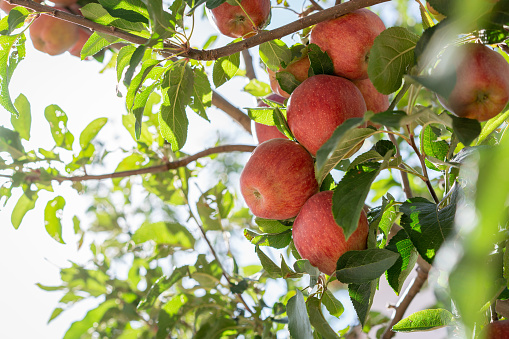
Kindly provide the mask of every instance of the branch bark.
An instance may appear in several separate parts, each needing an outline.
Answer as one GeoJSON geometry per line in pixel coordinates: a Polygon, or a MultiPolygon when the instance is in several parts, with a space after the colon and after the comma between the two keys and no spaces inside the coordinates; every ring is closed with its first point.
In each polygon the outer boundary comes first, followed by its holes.
{"type": "Polygon", "coordinates": [[[220,109],[226,113],[244,128],[247,132],[251,134],[251,119],[244,113],[241,110],[234,106],[217,92],[213,90],[212,101],[212,105],[220,109]]]}
{"type": "MultiPolygon", "coordinates": [[[[200,60],[216,60],[221,57],[228,56],[272,40],[278,39],[323,21],[330,20],[351,12],[355,10],[386,2],[391,0],[352,0],[329,8],[299,19],[293,22],[270,31],[262,31],[254,36],[239,42],[227,45],[219,48],[207,50],[199,50],[178,45],[173,43],[165,42],[164,46],[166,52],[191,59],[200,60]]],[[[38,12],[45,12],[53,16],[88,28],[94,31],[103,33],[120,38],[133,43],[141,45],[147,43],[147,39],[135,35],[112,26],[104,26],[93,22],[81,16],[57,10],[52,7],[45,6],[30,0],[10,0],[10,3],[22,6],[38,12]]]]}
{"type": "Polygon", "coordinates": [[[214,154],[227,153],[235,151],[244,152],[252,152],[256,146],[246,145],[224,145],[220,146],[209,148],[190,156],[185,157],[175,161],[168,162],[164,164],[133,170],[117,172],[99,175],[88,175],[69,177],[59,176],[51,179],[60,183],[65,181],[78,182],[90,180],[101,180],[106,179],[121,178],[129,176],[153,173],[158,173],[186,166],[190,163],[204,157],[214,154]]]}
{"type": "Polygon", "coordinates": [[[242,53],[243,59],[245,64],[246,74],[247,78],[250,80],[256,79],[256,74],[253,65],[253,59],[251,55],[248,50],[243,50],[242,53]]]}

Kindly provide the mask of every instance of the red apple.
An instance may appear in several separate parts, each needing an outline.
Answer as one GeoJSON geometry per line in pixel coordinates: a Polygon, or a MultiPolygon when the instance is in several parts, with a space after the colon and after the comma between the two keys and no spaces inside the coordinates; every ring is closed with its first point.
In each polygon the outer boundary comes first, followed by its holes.
{"type": "Polygon", "coordinates": [[[358,80],[352,81],[355,85],[360,91],[365,101],[367,110],[377,113],[383,112],[388,109],[390,104],[388,95],[385,95],[377,91],[369,78],[362,80],[358,80]]]}
{"type": "Polygon", "coordinates": [[[334,64],[335,74],[350,79],[365,79],[368,77],[367,72],[368,59],[370,50],[375,38],[386,28],[381,19],[374,13],[366,9],[359,9],[335,19],[318,23],[311,32],[310,37],[310,42],[318,45],[322,50],[327,52],[334,64]]]}
{"type": "Polygon", "coordinates": [[[233,6],[226,2],[217,7],[207,11],[208,14],[211,21],[221,33],[227,36],[235,38],[242,37],[247,37],[256,33],[257,30],[263,28],[269,17],[271,7],[270,0],[241,0],[239,5],[233,6]]]}
{"type": "Polygon", "coordinates": [[[346,241],[342,227],[336,223],[332,213],[332,201],[333,191],[323,191],[311,197],[303,206],[294,223],[292,233],[295,246],[302,258],[309,260],[312,265],[328,275],[332,275],[336,269],[336,262],[345,252],[353,250],[362,250],[367,248],[367,239],[369,228],[367,219],[364,211],[361,214],[357,228],[346,241]]]}
{"type": "Polygon", "coordinates": [[[439,100],[445,108],[460,117],[484,121],[492,118],[502,111],[509,101],[509,65],[503,56],[488,47],[481,44],[472,43],[454,47],[453,55],[447,63],[441,67],[448,68],[455,67],[457,76],[456,85],[447,99],[439,96],[439,100]]]}
{"type": "MultiPolygon", "coordinates": [[[[308,78],[308,73],[310,65],[309,57],[305,56],[291,63],[285,68],[280,67],[278,71],[285,71],[290,73],[294,75],[297,81],[302,82],[308,78]]],[[[281,89],[280,85],[276,78],[277,72],[268,69],[270,84],[272,91],[280,95],[285,98],[289,98],[290,94],[281,89]]]]}
{"type": "MultiPolygon", "coordinates": [[[[270,139],[281,138],[286,139],[287,137],[282,133],[278,130],[276,126],[270,126],[258,123],[255,122],[254,126],[255,126],[255,134],[257,138],[259,144],[270,139]]],[[[283,104],[286,98],[274,93],[267,96],[266,99],[279,103],[283,104]]],[[[267,104],[262,101],[261,100],[257,107],[269,107],[267,104]]]]}
{"type": "Polygon", "coordinates": [[[366,110],[366,105],[359,89],[350,81],[344,78],[330,75],[317,75],[307,79],[294,90],[289,100],[287,110],[287,119],[289,128],[297,140],[314,156],[318,150],[331,136],[336,128],[349,118],[359,117],[363,117],[366,110]]]}
{"type": "MultiPolygon", "coordinates": [[[[74,45],[79,40],[79,27],[72,23],[62,20],[56,18],[46,14],[42,14],[32,23],[29,30],[31,39],[34,46],[38,50],[51,55],[55,55],[62,54],[74,45]]],[[[56,8],[60,10],[65,10],[62,8],[56,8]]]]}
{"type": "Polygon", "coordinates": [[[484,334],[483,338],[488,339],[496,339],[509,338],[509,320],[503,320],[499,321],[496,321],[487,325],[483,330],[482,333],[485,333],[484,334]]]}
{"type": "Polygon", "coordinates": [[[255,149],[242,172],[240,178],[240,184],[241,192],[249,208],[254,215],[261,218],[282,220],[291,218],[296,216],[308,198],[315,194],[318,190],[318,184],[315,178],[313,158],[305,149],[296,142],[286,139],[271,139],[261,144],[255,149]]]}
{"type": "Polygon", "coordinates": [[[79,28],[79,36],[78,41],[67,51],[72,55],[81,58],[81,49],[82,51],[84,45],[88,40],[92,33],[88,30],[81,28],[79,28]]]}

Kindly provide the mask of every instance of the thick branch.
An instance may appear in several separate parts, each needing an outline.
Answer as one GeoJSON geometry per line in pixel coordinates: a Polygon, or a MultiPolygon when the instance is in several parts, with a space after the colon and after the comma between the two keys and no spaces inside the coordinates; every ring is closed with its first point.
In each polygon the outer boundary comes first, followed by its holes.
{"type": "MultiPolygon", "coordinates": [[[[164,45],[167,52],[180,55],[179,56],[197,60],[215,60],[223,56],[227,56],[250,48],[271,40],[278,39],[320,22],[333,19],[358,9],[367,7],[388,1],[390,0],[352,0],[345,3],[340,4],[299,19],[293,22],[270,31],[263,31],[245,40],[218,48],[209,50],[198,50],[190,48],[186,49],[181,46],[166,42],[164,45]]],[[[93,22],[83,17],[57,10],[51,7],[45,6],[30,0],[10,0],[10,3],[18,5],[40,12],[45,12],[56,17],[88,28],[92,30],[114,36],[139,45],[145,44],[148,40],[112,26],[104,26],[93,22]]]]}
{"type": "Polygon", "coordinates": [[[412,301],[419,292],[426,281],[428,277],[428,273],[430,268],[429,264],[420,258],[419,258],[417,270],[417,277],[414,278],[399,300],[394,310],[391,321],[386,330],[381,338],[384,339],[388,339],[392,338],[396,334],[390,329],[397,323],[402,319],[407,309],[412,301]]]}
{"type": "Polygon", "coordinates": [[[256,146],[246,145],[224,145],[207,149],[190,156],[178,160],[165,163],[165,164],[149,167],[133,170],[125,171],[99,175],[88,175],[68,177],[59,176],[52,179],[59,182],[70,181],[75,182],[91,180],[101,180],[106,179],[121,178],[136,175],[164,172],[173,169],[175,169],[186,166],[190,163],[199,159],[200,158],[208,156],[212,154],[227,153],[235,151],[244,152],[252,152],[256,146]]]}
{"type": "Polygon", "coordinates": [[[251,134],[251,119],[244,113],[239,109],[233,105],[219,94],[213,90],[212,101],[212,105],[213,105],[222,110],[242,126],[245,130],[251,134]]]}

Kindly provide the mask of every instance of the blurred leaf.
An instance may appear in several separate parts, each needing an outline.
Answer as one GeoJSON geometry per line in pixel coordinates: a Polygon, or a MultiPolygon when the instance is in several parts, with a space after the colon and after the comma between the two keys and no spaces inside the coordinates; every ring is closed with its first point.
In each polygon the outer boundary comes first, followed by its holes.
{"type": "Polygon", "coordinates": [[[14,115],[11,115],[11,123],[15,131],[19,133],[20,137],[28,141],[30,139],[31,119],[31,111],[30,104],[27,99],[22,93],[15,100],[14,104],[19,114],[18,116],[14,115]]]}
{"type": "Polygon", "coordinates": [[[222,57],[216,60],[213,67],[213,82],[216,88],[220,87],[222,85],[228,81],[236,75],[239,69],[240,61],[240,52],[233,54],[228,56],[222,57]]]}
{"type": "Polygon", "coordinates": [[[62,211],[66,203],[64,197],[58,196],[47,203],[44,213],[45,223],[45,227],[47,232],[52,238],[61,243],[65,244],[62,237],[62,232],[61,217],[62,211]]]}
{"type": "Polygon", "coordinates": [[[15,229],[18,229],[22,221],[22,220],[26,213],[34,208],[38,197],[37,193],[32,194],[32,199],[29,198],[24,194],[20,197],[13,209],[11,217],[11,222],[15,229]]]}
{"type": "Polygon", "coordinates": [[[292,52],[283,41],[276,39],[264,43],[259,46],[259,51],[260,57],[267,67],[276,72],[279,68],[282,63],[287,64],[291,62],[292,56],[292,52]]]}
{"type": "Polygon", "coordinates": [[[17,159],[25,155],[24,149],[22,145],[19,133],[6,128],[0,125],[0,152],[8,152],[13,159],[17,159]]]}
{"type": "Polygon", "coordinates": [[[393,265],[399,257],[399,253],[395,253],[385,249],[374,248],[360,251],[349,251],[344,254],[338,259],[336,267],[336,276],[338,280],[344,283],[362,285],[380,277],[383,273],[393,265]]]}
{"type": "MultiPolygon", "coordinates": [[[[226,317],[222,317],[218,318],[214,317],[200,327],[194,337],[196,339],[217,339],[224,338],[223,333],[230,329],[237,327],[237,322],[234,320],[226,317]]],[[[228,333],[232,333],[229,330],[228,333]]]]}
{"type": "Polygon", "coordinates": [[[460,142],[466,146],[470,146],[470,145],[480,134],[482,129],[480,124],[478,120],[463,118],[454,116],[450,116],[452,117],[452,123],[453,129],[460,142]]]}
{"type": "Polygon", "coordinates": [[[310,62],[310,70],[312,70],[313,75],[325,74],[328,75],[335,75],[334,70],[334,65],[332,61],[326,51],[322,51],[318,45],[312,43],[308,45],[309,50],[308,55],[310,62]]]}
{"type": "Polygon", "coordinates": [[[392,237],[387,246],[386,249],[400,254],[395,263],[395,264],[386,271],[386,277],[389,284],[398,296],[406,279],[413,269],[417,260],[418,255],[405,230],[400,230],[396,235],[392,237]]]}
{"type": "Polygon", "coordinates": [[[446,326],[451,325],[453,321],[453,315],[448,311],[444,309],[429,309],[416,312],[409,316],[401,320],[391,328],[395,332],[406,332],[423,331],[434,330],[446,326]]]}
{"type": "Polygon", "coordinates": [[[183,306],[189,301],[189,297],[184,294],[178,294],[165,304],[160,310],[158,315],[157,326],[157,333],[155,337],[157,339],[163,339],[168,337],[175,324],[178,320],[180,315],[180,311],[183,306]]]}
{"type": "Polygon", "coordinates": [[[80,338],[86,334],[94,325],[100,322],[104,315],[107,311],[113,308],[118,308],[116,299],[109,299],[100,304],[99,306],[94,309],[88,311],[84,318],[81,320],[73,322],[70,327],[64,335],[63,339],[69,339],[80,338]]]}
{"type": "Polygon", "coordinates": [[[272,91],[269,85],[256,79],[251,79],[247,85],[245,86],[243,90],[248,93],[256,97],[264,97],[272,93],[272,91]]]}
{"type": "Polygon", "coordinates": [[[415,62],[414,57],[414,49],[419,37],[403,27],[390,27],[384,31],[375,39],[370,51],[368,66],[368,71],[369,77],[377,90],[383,94],[390,94],[394,92],[401,86],[403,77],[415,62]]]}
{"type": "Polygon", "coordinates": [[[195,240],[191,233],[183,226],[177,223],[163,222],[159,222],[153,223],[145,222],[140,228],[136,230],[131,239],[136,245],[148,241],[153,241],[158,245],[170,245],[182,248],[183,249],[189,249],[194,247],[195,240]]]}
{"type": "Polygon", "coordinates": [[[316,267],[312,266],[310,262],[306,259],[300,259],[298,257],[293,266],[295,271],[298,273],[304,273],[310,275],[310,281],[309,286],[313,287],[316,284],[321,273],[320,272],[316,267]]]}
{"type": "Polygon", "coordinates": [[[355,284],[349,284],[348,287],[349,295],[360,322],[362,326],[365,324],[367,316],[372,304],[374,295],[378,284],[378,279],[370,282],[359,285],[355,284]]]}
{"type": "Polygon", "coordinates": [[[339,318],[343,313],[344,312],[344,308],[342,304],[334,295],[330,290],[326,290],[322,297],[321,301],[323,305],[324,305],[331,315],[332,315],[339,318]]]}
{"type": "Polygon", "coordinates": [[[379,113],[378,113],[374,115],[370,118],[370,121],[375,123],[393,128],[399,129],[401,125],[400,122],[403,118],[407,116],[407,114],[403,111],[387,111],[379,113]]]}
{"type": "Polygon", "coordinates": [[[189,274],[189,268],[187,265],[181,267],[175,268],[170,276],[164,276],[158,279],[150,288],[145,298],[142,299],[137,307],[137,308],[141,310],[145,310],[151,308],[161,293],[165,292],[169,289],[176,283],[189,274]]]}
{"type": "Polygon", "coordinates": [[[311,329],[310,320],[306,311],[307,307],[302,293],[299,289],[296,289],[296,294],[288,300],[287,307],[287,311],[289,323],[288,324],[288,328],[292,337],[296,339],[307,339],[312,338],[312,334],[311,329]]]}
{"type": "Polygon", "coordinates": [[[49,323],[60,315],[64,310],[62,308],[58,307],[54,309],[47,323],[49,324],[49,323]]]}
{"type": "Polygon", "coordinates": [[[88,145],[96,136],[106,123],[108,119],[106,118],[97,118],[88,124],[82,132],[81,132],[79,140],[80,140],[80,146],[85,149],[88,145]]]}
{"type": "Polygon", "coordinates": [[[290,229],[292,227],[290,226],[283,225],[280,221],[276,220],[265,219],[257,217],[256,216],[255,221],[255,222],[263,233],[270,233],[275,234],[284,232],[290,229]]]}
{"type": "Polygon", "coordinates": [[[153,137],[152,133],[148,130],[148,126],[144,123],[141,128],[141,132],[138,139],[136,138],[135,131],[136,118],[131,114],[126,115],[122,115],[122,123],[126,129],[130,134],[134,141],[138,141],[147,145],[151,145],[153,142],[153,137]]]}
{"type": "Polygon", "coordinates": [[[25,38],[23,34],[22,35],[8,36],[4,35],[0,36],[0,87],[1,85],[0,94],[0,104],[9,112],[13,114],[18,115],[17,111],[11,100],[8,88],[10,82],[14,71],[19,63],[25,58],[25,38]]]}
{"type": "Polygon", "coordinates": [[[66,114],[59,106],[55,105],[50,105],[45,108],[44,115],[50,126],[52,136],[55,141],[57,147],[61,147],[67,150],[72,150],[72,146],[74,141],[74,137],[71,133],[67,128],[67,123],[68,119],[66,114]]]}
{"type": "Polygon", "coordinates": [[[321,303],[319,299],[315,297],[309,297],[306,304],[310,322],[313,326],[316,331],[325,339],[339,339],[339,337],[331,327],[327,321],[324,317],[321,308],[321,303]]]}
{"type": "MultiPolygon", "coordinates": [[[[118,165],[115,171],[116,172],[121,172],[131,170],[138,169],[145,160],[144,156],[140,154],[136,153],[133,153],[123,159],[118,165]]],[[[115,178],[111,180],[113,181],[113,183],[118,186],[121,180],[125,179],[123,178],[115,178]]]]}

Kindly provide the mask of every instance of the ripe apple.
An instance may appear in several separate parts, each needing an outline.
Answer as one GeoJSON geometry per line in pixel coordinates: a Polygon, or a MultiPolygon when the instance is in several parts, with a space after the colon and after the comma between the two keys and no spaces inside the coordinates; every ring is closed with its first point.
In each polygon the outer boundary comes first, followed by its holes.
{"type": "Polygon", "coordinates": [[[342,227],[336,223],[332,213],[332,201],[333,191],[324,191],[314,195],[304,204],[293,225],[292,235],[295,246],[302,258],[309,260],[312,265],[328,275],[332,275],[336,269],[336,262],[345,252],[353,250],[362,250],[367,248],[367,239],[369,228],[367,218],[363,211],[361,214],[357,228],[346,241],[342,227]]]}
{"type": "Polygon", "coordinates": [[[318,190],[318,184],[315,178],[313,158],[305,149],[296,142],[286,139],[271,139],[261,144],[255,149],[242,172],[240,178],[240,188],[247,205],[255,216],[268,219],[288,219],[296,216],[308,198],[315,194],[318,190]]]}
{"type": "Polygon", "coordinates": [[[359,9],[335,19],[318,23],[312,30],[310,36],[310,42],[318,45],[322,50],[327,52],[334,64],[335,74],[352,80],[359,79],[364,79],[368,78],[367,69],[370,48],[373,44],[374,40],[385,28],[383,21],[374,13],[366,9],[359,9]]]}
{"type": "Polygon", "coordinates": [[[362,80],[358,80],[352,81],[355,85],[360,91],[365,101],[367,110],[377,113],[383,112],[387,110],[390,106],[389,99],[388,95],[385,95],[377,91],[377,90],[369,78],[362,80]]]}
{"type": "Polygon", "coordinates": [[[226,2],[215,8],[208,10],[207,11],[210,21],[215,25],[219,32],[227,36],[235,38],[242,37],[246,38],[247,37],[256,34],[256,31],[263,28],[269,17],[271,7],[270,0],[240,0],[240,4],[235,6],[231,5],[227,2],[226,2]]]}
{"type": "MultiPolygon", "coordinates": [[[[285,71],[290,73],[294,75],[297,81],[302,82],[308,78],[308,73],[310,65],[309,57],[305,56],[291,63],[285,68],[280,67],[278,71],[285,71]]],[[[269,69],[268,70],[270,84],[272,91],[276,93],[285,98],[289,98],[290,94],[281,89],[280,85],[276,78],[277,73],[269,69]]]]}
{"type": "Polygon", "coordinates": [[[509,101],[509,65],[503,56],[488,47],[481,44],[471,43],[453,47],[453,56],[441,67],[446,68],[454,67],[457,75],[456,83],[451,93],[448,98],[438,97],[441,104],[448,110],[461,117],[483,121],[491,119],[503,110],[509,101]]]}
{"type": "Polygon", "coordinates": [[[314,156],[318,150],[331,136],[336,128],[349,118],[359,117],[363,117],[366,110],[366,105],[360,91],[351,81],[341,77],[326,75],[317,75],[307,79],[298,86],[293,92],[289,100],[287,110],[287,119],[289,128],[297,140],[314,156]]]}
{"type": "MultiPolygon", "coordinates": [[[[270,139],[281,138],[286,139],[287,137],[282,133],[278,130],[276,126],[270,126],[262,124],[255,122],[254,124],[255,130],[255,134],[257,138],[259,144],[270,139]]],[[[274,93],[267,96],[266,99],[279,103],[283,104],[286,98],[274,93]]],[[[262,101],[261,100],[257,107],[269,107],[267,104],[262,101]]]]}
{"type": "Polygon", "coordinates": [[[502,320],[500,321],[496,321],[489,324],[483,329],[482,333],[484,334],[483,338],[488,339],[494,339],[509,338],[509,320],[502,320]]]}
{"type": "MultiPolygon", "coordinates": [[[[79,27],[72,23],[62,20],[56,18],[46,14],[42,14],[32,23],[29,30],[31,39],[34,47],[38,50],[46,53],[50,55],[55,55],[62,54],[76,44],[79,38],[79,27]]],[[[62,8],[56,8],[60,10],[65,10],[62,8]]]]}
{"type": "Polygon", "coordinates": [[[88,40],[91,35],[91,32],[85,29],[81,28],[79,28],[79,36],[78,41],[67,51],[72,55],[81,58],[81,51],[84,45],[88,40]]]}

